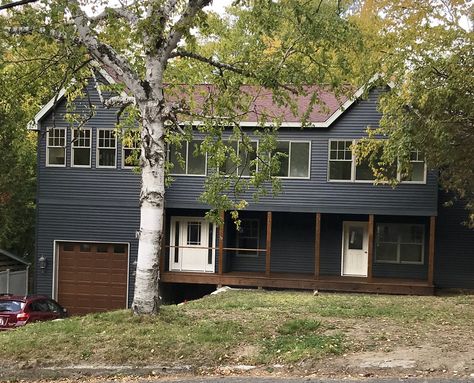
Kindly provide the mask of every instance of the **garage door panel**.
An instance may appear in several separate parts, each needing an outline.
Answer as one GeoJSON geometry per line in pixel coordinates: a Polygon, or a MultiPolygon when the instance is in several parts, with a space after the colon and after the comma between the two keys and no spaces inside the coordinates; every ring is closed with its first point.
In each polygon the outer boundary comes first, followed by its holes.
{"type": "Polygon", "coordinates": [[[90,244],[68,243],[59,245],[58,274],[58,301],[67,308],[70,314],[83,314],[94,312],[126,308],[128,257],[127,252],[119,254],[113,253],[114,245],[108,244],[90,244]],[[101,252],[97,250],[108,249],[108,252],[101,252]],[[70,250],[65,251],[65,247],[70,250]]]}

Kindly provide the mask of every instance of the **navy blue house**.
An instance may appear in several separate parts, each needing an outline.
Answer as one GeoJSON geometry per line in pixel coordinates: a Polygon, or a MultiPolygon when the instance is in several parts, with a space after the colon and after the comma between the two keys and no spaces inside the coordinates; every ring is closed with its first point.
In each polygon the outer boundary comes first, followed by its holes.
{"type": "MultiPolygon", "coordinates": [[[[420,153],[412,152],[412,172],[394,188],[388,185],[374,185],[372,172],[365,165],[357,165],[349,145],[366,135],[367,126],[376,127],[381,116],[376,108],[381,89],[373,88],[366,99],[347,100],[341,109],[332,95],[325,95],[330,111],[313,114],[313,126],[301,130],[297,119],[288,117],[279,130],[279,151],[289,154],[281,166],[282,192],[276,196],[263,197],[241,212],[242,227],[238,230],[226,214],[223,226],[217,227],[203,218],[207,207],[198,201],[206,175],[206,157],[193,157],[192,142],[180,149],[186,166],[175,165],[172,184],[166,192],[166,238],[161,259],[161,284],[200,284],[412,294],[432,294],[435,288],[474,288],[474,232],[461,225],[466,216],[462,207],[443,208],[444,194],[439,192],[436,172],[427,169],[420,153]]],[[[123,144],[113,135],[117,111],[101,108],[98,94],[90,86],[89,97],[97,107],[97,112],[80,131],[72,129],[65,118],[66,104],[62,93],[57,103],[51,102],[37,114],[38,142],[38,171],[36,257],[47,261],[36,265],[36,292],[52,296],[75,313],[128,307],[132,301],[138,242],[135,235],[139,227],[139,205],[140,175],[124,160],[134,148],[123,144]]],[[[241,123],[250,132],[255,128],[256,122],[251,120],[241,123]]],[[[75,113],[86,113],[81,100],[77,100],[75,113]]],[[[170,160],[174,161],[175,155],[171,150],[170,160]]]]}

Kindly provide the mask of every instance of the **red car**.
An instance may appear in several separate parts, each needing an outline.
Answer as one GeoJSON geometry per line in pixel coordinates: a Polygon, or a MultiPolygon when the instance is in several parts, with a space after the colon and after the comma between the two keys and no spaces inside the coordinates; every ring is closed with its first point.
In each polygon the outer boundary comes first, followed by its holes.
{"type": "Polygon", "coordinates": [[[51,320],[67,317],[67,310],[61,306],[55,301],[45,296],[39,295],[17,296],[10,294],[0,294],[0,330],[6,330],[15,328],[31,322],[51,320]]]}

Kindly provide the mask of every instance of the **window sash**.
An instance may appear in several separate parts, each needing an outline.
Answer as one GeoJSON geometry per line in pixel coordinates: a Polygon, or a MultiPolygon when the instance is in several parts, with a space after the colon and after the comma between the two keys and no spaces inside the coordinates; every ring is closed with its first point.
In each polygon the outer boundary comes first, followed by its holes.
{"type": "Polygon", "coordinates": [[[287,157],[280,157],[280,168],[277,174],[273,175],[279,178],[288,179],[310,179],[311,159],[311,141],[300,141],[284,140],[282,141],[277,141],[277,146],[275,150],[274,154],[278,152],[282,153],[287,154],[287,157]],[[301,151],[297,152],[299,151],[294,147],[299,145],[301,146],[303,145],[307,145],[307,162],[304,163],[304,174],[300,175],[298,174],[299,170],[296,167],[297,158],[295,154],[291,154],[298,152],[299,155],[301,151]],[[288,145],[288,149],[286,149],[286,145],[288,145]]]}
{"type": "Polygon", "coordinates": [[[237,231],[236,236],[236,244],[238,249],[235,255],[242,257],[258,257],[260,252],[252,250],[243,250],[242,243],[247,242],[255,243],[255,247],[245,247],[251,249],[259,249],[260,229],[260,219],[241,219],[241,231],[237,231]],[[250,227],[246,227],[246,225],[251,225],[250,227]]]}
{"type": "Polygon", "coordinates": [[[115,168],[117,164],[117,139],[114,130],[110,129],[97,129],[97,167],[104,168],[115,168]],[[109,153],[113,153],[113,164],[103,164],[103,161],[108,161],[109,153]]]}
{"type": "Polygon", "coordinates": [[[190,141],[192,142],[185,141],[180,148],[174,147],[170,145],[168,149],[168,160],[175,165],[171,171],[170,175],[205,176],[207,167],[207,155],[198,154],[198,156],[194,156],[195,145],[200,145],[203,141],[198,139],[190,141]],[[177,160],[177,156],[173,155],[177,151],[181,152],[181,155],[184,161],[184,170],[180,165],[180,164],[177,160]],[[203,163],[197,162],[203,160],[203,163]],[[181,172],[177,172],[178,169],[181,172]]]}
{"type": "Polygon", "coordinates": [[[377,225],[375,243],[375,263],[408,264],[424,264],[425,240],[425,226],[421,224],[405,224],[381,223],[377,225]],[[419,261],[403,259],[404,252],[403,247],[406,251],[408,247],[412,248],[420,246],[419,261]],[[419,229],[421,234],[419,239],[408,240],[403,238],[403,233],[414,229],[415,228],[419,229]],[[392,259],[382,258],[380,249],[383,247],[390,248],[395,251],[395,257],[392,259]],[[392,235],[392,237],[384,240],[380,238],[379,230],[383,230],[385,228],[394,231],[388,233],[392,235]]]}
{"type": "Polygon", "coordinates": [[[90,128],[88,129],[83,129],[79,130],[77,129],[73,129],[72,134],[71,157],[72,155],[71,164],[72,167],[91,167],[91,148],[92,132],[90,128]],[[88,153],[88,164],[77,164],[76,161],[79,156],[76,154],[83,153],[81,152],[88,153]]]}
{"type": "Polygon", "coordinates": [[[66,128],[51,128],[47,130],[46,147],[46,166],[57,167],[62,167],[66,166],[66,128]],[[55,154],[55,158],[62,158],[62,162],[56,161],[58,162],[51,161],[51,156],[55,154]]]}
{"type": "Polygon", "coordinates": [[[125,132],[125,135],[130,134],[128,143],[122,142],[122,168],[126,168],[131,169],[135,168],[139,166],[139,149],[140,151],[139,132],[136,130],[133,131],[125,132]],[[126,161],[128,157],[129,159],[136,150],[137,152],[137,159],[131,163],[126,161]]]}

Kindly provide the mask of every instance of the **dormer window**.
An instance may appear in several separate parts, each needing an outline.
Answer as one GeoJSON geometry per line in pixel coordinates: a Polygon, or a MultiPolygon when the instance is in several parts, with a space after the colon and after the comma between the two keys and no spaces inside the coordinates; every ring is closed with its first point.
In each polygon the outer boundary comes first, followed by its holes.
{"type": "Polygon", "coordinates": [[[71,157],[72,156],[71,162],[73,167],[91,167],[91,129],[73,129],[72,133],[72,143],[71,147],[72,151],[71,157]]]}
{"type": "Polygon", "coordinates": [[[112,129],[99,129],[97,136],[97,167],[106,168],[115,168],[116,166],[117,142],[116,138],[115,133],[112,129]]]}
{"type": "Polygon", "coordinates": [[[46,162],[46,166],[55,166],[62,167],[66,166],[66,128],[52,128],[47,130],[46,162]]]}

